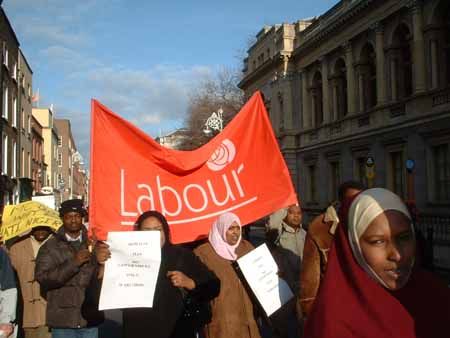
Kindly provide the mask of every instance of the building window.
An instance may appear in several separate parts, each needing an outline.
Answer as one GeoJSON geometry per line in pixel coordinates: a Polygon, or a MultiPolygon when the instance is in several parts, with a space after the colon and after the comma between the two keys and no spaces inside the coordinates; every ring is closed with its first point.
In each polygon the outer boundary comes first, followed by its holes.
{"type": "Polygon", "coordinates": [[[28,116],[28,134],[32,133],[31,132],[31,116],[28,116]]]}
{"type": "Polygon", "coordinates": [[[279,111],[279,127],[280,129],[284,129],[285,128],[284,121],[284,105],[283,96],[281,92],[278,93],[279,111]]]}
{"type": "MultiPolygon", "coordinates": [[[[21,159],[22,163],[21,170],[21,177],[25,177],[25,173],[26,169],[25,162],[25,152],[23,147],[21,150],[21,159]]],[[[30,166],[30,164],[28,161],[27,165],[30,166]]]]}
{"type": "Polygon", "coordinates": [[[13,79],[17,80],[17,63],[15,62],[13,66],[13,73],[12,75],[13,79]]]}
{"type": "Polygon", "coordinates": [[[309,181],[308,188],[308,200],[311,202],[317,202],[317,188],[316,183],[317,185],[316,178],[316,165],[314,164],[308,166],[308,177],[309,181]]]}
{"type": "Polygon", "coordinates": [[[401,197],[405,197],[405,179],[404,177],[405,173],[403,153],[402,151],[394,151],[389,153],[389,177],[390,181],[389,188],[395,193],[401,197]]]}
{"type": "Polygon", "coordinates": [[[3,63],[8,69],[9,60],[9,56],[8,49],[6,43],[7,42],[3,42],[3,63]]]}
{"type": "Polygon", "coordinates": [[[341,177],[340,164],[339,160],[334,162],[330,162],[330,190],[329,194],[330,202],[332,201],[336,201],[338,198],[338,189],[341,182],[341,177]]]}
{"type": "Polygon", "coordinates": [[[3,143],[2,152],[3,156],[2,161],[3,159],[2,166],[2,170],[3,174],[8,175],[8,136],[5,134],[3,134],[3,143]]]}
{"type": "Polygon", "coordinates": [[[435,200],[441,202],[445,201],[446,202],[450,201],[450,149],[449,144],[445,144],[433,147],[434,184],[435,200]]]}
{"type": "Polygon", "coordinates": [[[443,82],[444,85],[450,85],[450,2],[447,0],[440,0],[434,12],[435,14],[432,20],[432,24],[439,32],[439,39],[431,41],[430,56],[430,67],[432,70],[432,83],[434,88],[440,85],[440,77],[446,76],[443,82]]]}
{"type": "Polygon", "coordinates": [[[18,110],[17,103],[17,99],[15,96],[13,99],[13,113],[12,111],[13,117],[12,126],[15,127],[17,127],[17,116],[18,110]]]}
{"type": "Polygon", "coordinates": [[[348,111],[348,104],[347,93],[348,89],[347,78],[347,70],[345,61],[341,57],[336,63],[334,69],[334,75],[333,104],[335,113],[335,117],[338,119],[342,118],[346,115],[348,111]]]}
{"type": "Polygon", "coordinates": [[[62,155],[59,151],[58,154],[58,166],[60,166],[61,168],[62,164],[62,155]]]}
{"type": "Polygon", "coordinates": [[[4,86],[3,97],[3,108],[2,117],[6,119],[8,119],[9,112],[8,111],[9,107],[8,106],[9,96],[8,91],[8,87],[7,83],[4,83],[3,86],[4,86]]]}
{"type": "Polygon", "coordinates": [[[392,68],[391,69],[391,78],[395,81],[392,85],[395,87],[392,96],[393,100],[409,97],[413,91],[412,79],[413,69],[413,62],[411,48],[412,35],[409,29],[405,24],[401,24],[395,31],[393,37],[393,46],[395,49],[395,54],[392,68]]]}
{"type": "Polygon", "coordinates": [[[21,126],[22,130],[25,131],[25,122],[26,124],[25,112],[24,108],[22,108],[21,115],[22,120],[21,123],[22,121],[21,126]]]}
{"type": "Polygon", "coordinates": [[[58,146],[61,147],[62,145],[62,136],[59,136],[58,139],[58,146]]]}
{"type": "Polygon", "coordinates": [[[323,95],[322,80],[322,76],[321,72],[317,71],[314,76],[313,79],[311,91],[312,99],[312,103],[313,105],[312,110],[314,114],[314,119],[315,127],[319,127],[323,122],[324,118],[323,117],[323,95]]]}
{"type": "Polygon", "coordinates": [[[28,177],[32,176],[31,175],[31,156],[30,152],[26,153],[28,154],[28,177]]]}
{"type": "Polygon", "coordinates": [[[360,89],[360,111],[366,111],[375,106],[377,102],[377,89],[376,66],[376,56],[374,48],[371,44],[367,43],[362,50],[361,56],[360,73],[359,83],[360,89]]]}
{"type": "Polygon", "coordinates": [[[17,175],[17,145],[16,141],[13,141],[12,145],[12,177],[16,177],[17,175]]]}

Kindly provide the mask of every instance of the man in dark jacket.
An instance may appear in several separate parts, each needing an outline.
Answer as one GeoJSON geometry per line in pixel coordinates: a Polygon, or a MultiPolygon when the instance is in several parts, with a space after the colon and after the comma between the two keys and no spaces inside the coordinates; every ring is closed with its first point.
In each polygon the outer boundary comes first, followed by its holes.
{"type": "Polygon", "coordinates": [[[87,320],[81,315],[81,310],[84,300],[86,288],[89,284],[96,270],[97,264],[88,247],[87,231],[82,222],[85,212],[82,201],[78,199],[62,202],[60,210],[60,215],[63,221],[63,225],[52,238],[47,241],[41,248],[37,257],[35,276],[41,286],[41,290],[47,299],[47,324],[52,330],[52,338],[98,338],[98,333],[97,327],[87,327],[87,320]]]}

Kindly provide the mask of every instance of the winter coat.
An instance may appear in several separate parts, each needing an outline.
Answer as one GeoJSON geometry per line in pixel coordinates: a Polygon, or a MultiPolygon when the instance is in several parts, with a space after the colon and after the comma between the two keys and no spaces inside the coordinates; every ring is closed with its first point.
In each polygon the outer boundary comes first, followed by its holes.
{"type": "Polygon", "coordinates": [[[8,255],[4,249],[0,247],[0,324],[10,323],[16,319],[17,292],[16,283],[13,270],[8,255]]]}
{"type": "MultiPolygon", "coordinates": [[[[219,296],[211,302],[212,312],[212,321],[206,327],[204,331],[206,338],[260,338],[259,330],[254,317],[253,304],[244,286],[232,266],[232,262],[218,256],[209,242],[198,247],[194,252],[206,265],[210,269],[217,275],[221,282],[221,288],[219,296]]],[[[253,247],[249,242],[242,240],[235,252],[240,257],[251,251],[253,247]]]]}
{"type": "Polygon", "coordinates": [[[280,246],[294,253],[299,258],[297,262],[301,265],[301,261],[303,254],[305,242],[306,232],[301,226],[300,229],[295,229],[293,228],[283,221],[279,230],[279,237],[278,242],[280,246]]]}
{"type": "Polygon", "coordinates": [[[13,245],[10,250],[10,256],[12,264],[17,273],[21,290],[23,301],[23,319],[22,324],[23,328],[35,328],[46,325],[46,313],[47,301],[41,296],[40,289],[40,285],[35,278],[35,258],[32,243],[32,239],[29,237],[13,245]]]}
{"type": "Polygon", "coordinates": [[[319,289],[320,283],[325,273],[328,260],[328,255],[334,237],[332,228],[336,226],[336,221],[331,220],[325,213],[316,217],[310,224],[306,238],[302,266],[300,274],[300,287],[299,306],[304,317],[308,317],[319,289]]]}
{"type": "Polygon", "coordinates": [[[182,247],[174,246],[169,244],[164,246],[161,253],[161,264],[158,276],[154,297],[154,303],[152,308],[137,308],[125,309],[123,312],[123,322],[124,338],[187,338],[194,337],[194,331],[184,330],[180,330],[180,321],[184,308],[184,296],[187,293],[176,287],[174,287],[167,276],[167,271],[179,271],[195,281],[196,288],[189,292],[191,296],[199,301],[209,301],[218,295],[220,287],[220,281],[192,252],[182,247]]]}
{"type": "Polygon", "coordinates": [[[47,325],[52,328],[82,328],[87,326],[87,321],[81,316],[81,307],[83,303],[85,295],[85,290],[89,283],[96,267],[95,258],[80,267],[76,265],[74,257],[76,253],[80,250],[87,248],[87,231],[83,229],[81,246],[79,250],[67,241],[65,234],[64,227],[61,227],[53,238],[49,239],[40,249],[36,261],[35,277],[41,286],[41,291],[47,300],[47,325]]]}

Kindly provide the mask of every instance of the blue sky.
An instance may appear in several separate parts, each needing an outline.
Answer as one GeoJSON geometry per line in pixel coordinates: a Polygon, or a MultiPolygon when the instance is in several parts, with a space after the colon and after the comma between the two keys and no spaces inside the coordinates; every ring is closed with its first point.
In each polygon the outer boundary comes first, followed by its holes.
{"type": "Polygon", "coordinates": [[[39,89],[42,107],[53,104],[56,117],[71,119],[75,141],[84,158],[89,161],[89,141],[90,99],[96,98],[120,115],[129,120],[154,137],[161,131],[166,133],[182,126],[186,111],[189,92],[204,77],[223,67],[242,68],[242,58],[250,40],[265,25],[294,21],[303,18],[319,15],[334,5],[338,1],[324,0],[317,1],[285,0],[282,7],[277,0],[230,0],[226,1],[186,0],[27,0],[3,0],[3,6],[14,28],[28,61],[33,69],[33,91],[39,89]]]}

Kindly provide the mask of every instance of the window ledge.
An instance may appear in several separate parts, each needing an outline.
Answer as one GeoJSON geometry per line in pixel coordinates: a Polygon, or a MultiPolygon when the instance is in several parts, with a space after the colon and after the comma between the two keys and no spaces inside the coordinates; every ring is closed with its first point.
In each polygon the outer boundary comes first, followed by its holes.
{"type": "Polygon", "coordinates": [[[450,201],[432,201],[434,202],[429,202],[428,201],[427,206],[434,207],[446,207],[450,206],[450,201]]]}

